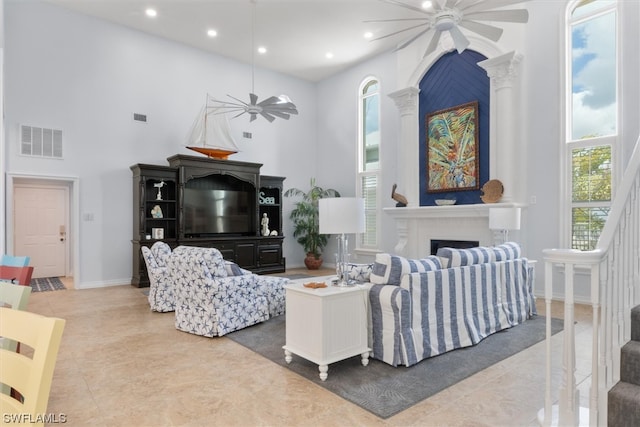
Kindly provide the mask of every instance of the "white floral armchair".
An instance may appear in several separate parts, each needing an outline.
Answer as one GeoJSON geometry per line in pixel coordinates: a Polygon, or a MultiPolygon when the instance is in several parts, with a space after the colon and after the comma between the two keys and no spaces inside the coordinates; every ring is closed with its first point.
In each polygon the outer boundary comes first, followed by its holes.
{"type": "Polygon", "coordinates": [[[171,254],[171,249],[168,244],[159,241],[153,244],[150,248],[143,246],[141,249],[147,268],[150,284],[148,299],[151,310],[159,312],[173,312],[175,307],[174,290],[174,286],[169,275],[167,265],[167,260],[171,254]]]}
{"type": "Polygon", "coordinates": [[[284,292],[283,285],[288,279],[274,277],[258,276],[240,268],[236,265],[224,260],[220,252],[214,248],[179,246],[168,259],[169,274],[175,286],[175,325],[178,330],[209,337],[220,336],[265,321],[270,317],[284,313],[284,292]]]}

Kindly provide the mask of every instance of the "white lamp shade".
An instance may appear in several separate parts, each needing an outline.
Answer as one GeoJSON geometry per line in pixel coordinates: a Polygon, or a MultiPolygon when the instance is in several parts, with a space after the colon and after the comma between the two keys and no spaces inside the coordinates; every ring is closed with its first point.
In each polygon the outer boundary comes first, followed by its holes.
{"type": "Polygon", "coordinates": [[[489,228],[492,230],[520,230],[520,224],[521,208],[489,208],[489,228]]]}
{"type": "Polygon", "coordinates": [[[336,198],[324,198],[319,200],[319,234],[325,234],[360,233],[365,231],[364,198],[358,198],[338,197],[336,198]]]}

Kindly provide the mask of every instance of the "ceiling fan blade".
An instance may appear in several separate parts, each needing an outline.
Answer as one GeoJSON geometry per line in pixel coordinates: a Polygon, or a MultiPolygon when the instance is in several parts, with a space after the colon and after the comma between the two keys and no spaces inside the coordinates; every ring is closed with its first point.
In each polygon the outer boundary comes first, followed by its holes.
{"type": "Polygon", "coordinates": [[[267,113],[284,119],[287,120],[290,118],[290,115],[286,113],[281,112],[270,109],[267,112],[267,113]]]}
{"type": "Polygon", "coordinates": [[[278,111],[287,112],[285,113],[297,115],[298,113],[297,107],[294,104],[288,103],[286,104],[285,105],[285,109],[281,108],[281,104],[278,105],[278,111]]]}
{"type": "Polygon", "coordinates": [[[402,49],[410,44],[418,38],[430,30],[431,30],[431,26],[421,31],[412,37],[408,39],[399,45],[393,50],[394,52],[399,50],[402,49]]]}
{"type": "Polygon", "coordinates": [[[264,111],[263,110],[260,114],[266,119],[270,122],[273,122],[275,119],[275,117],[268,113],[264,111]]]}
{"type": "Polygon", "coordinates": [[[255,113],[250,113],[250,122],[252,122],[257,119],[257,114],[255,113]]]}
{"type": "Polygon", "coordinates": [[[503,29],[493,26],[477,22],[465,20],[464,18],[458,25],[489,39],[495,42],[499,40],[503,32],[503,29]]]}
{"type": "Polygon", "coordinates": [[[450,34],[454,42],[455,47],[459,54],[461,53],[469,46],[470,42],[467,38],[457,26],[453,26],[449,31],[450,34]]]}
{"type": "Polygon", "coordinates": [[[458,3],[459,0],[447,0],[443,8],[445,8],[449,9],[454,7],[456,3],[458,3]]]}
{"type": "Polygon", "coordinates": [[[433,52],[434,52],[441,37],[441,31],[436,30],[424,54],[423,58],[426,57],[433,52]]]}
{"type": "Polygon", "coordinates": [[[412,6],[396,0],[378,0],[385,3],[390,4],[396,5],[408,9],[425,14],[429,14],[430,13],[426,10],[418,7],[412,6]]]}
{"type": "Polygon", "coordinates": [[[371,40],[371,41],[375,41],[379,40],[408,31],[427,25],[428,25],[430,29],[430,23],[425,23],[421,24],[406,28],[389,34],[372,39],[371,40]]]}
{"type": "Polygon", "coordinates": [[[496,21],[520,23],[527,23],[529,16],[528,10],[524,9],[516,9],[514,10],[501,10],[467,13],[464,15],[464,19],[476,20],[485,21],[483,20],[492,21],[496,21]]]}
{"type": "Polygon", "coordinates": [[[470,5],[460,8],[461,11],[466,14],[478,11],[487,11],[493,9],[499,8],[525,2],[530,0],[480,0],[470,5]]]}
{"type": "Polygon", "coordinates": [[[256,105],[257,99],[258,101],[258,96],[255,94],[251,93],[249,94],[250,98],[250,105],[256,105]]]}
{"type": "Polygon", "coordinates": [[[392,22],[413,21],[427,21],[430,19],[425,17],[426,18],[399,18],[391,19],[371,20],[365,20],[361,22],[365,23],[379,23],[392,22]]]}
{"type": "Polygon", "coordinates": [[[244,106],[247,106],[250,105],[245,102],[237,98],[230,95],[227,95],[228,97],[233,99],[239,102],[244,106]]]}
{"type": "Polygon", "coordinates": [[[281,101],[280,100],[279,98],[275,96],[272,96],[264,100],[257,104],[259,106],[264,107],[272,104],[276,104],[281,101]]]}

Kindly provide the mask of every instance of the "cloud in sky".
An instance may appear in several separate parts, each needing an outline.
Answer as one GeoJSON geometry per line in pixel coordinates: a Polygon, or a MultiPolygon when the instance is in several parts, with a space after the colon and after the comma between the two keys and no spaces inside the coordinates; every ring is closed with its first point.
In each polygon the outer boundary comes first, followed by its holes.
{"type": "Polygon", "coordinates": [[[585,136],[608,135],[616,132],[616,124],[617,120],[616,67],[615,13],[608,13],[599,17],[587,21],[574,27],[573,34],[573,139],[578,139],[585,136]]]}

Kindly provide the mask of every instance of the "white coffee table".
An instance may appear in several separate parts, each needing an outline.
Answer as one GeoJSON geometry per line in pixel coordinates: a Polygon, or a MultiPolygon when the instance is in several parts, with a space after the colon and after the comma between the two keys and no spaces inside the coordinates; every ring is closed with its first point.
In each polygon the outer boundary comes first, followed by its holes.
{"type": "Polygon", "coordinates": [[[323,382],[328,378],[328,364],[361,354],[363,367],[368,365],[370,349],[367,345],[367,331],[368,293],[366,288],[358,285],[347,287],[331,286],[331,279],[336,276],[328,276],[294,280],[285,285],[286,295],[286,343],[284,349],[286,362],[291,363],[293,353],[319,365],[319,376],[323,382]],[[328,287],[315,289],[304,287],[303,284],[310,282],[325,282],[328,287]]]}

